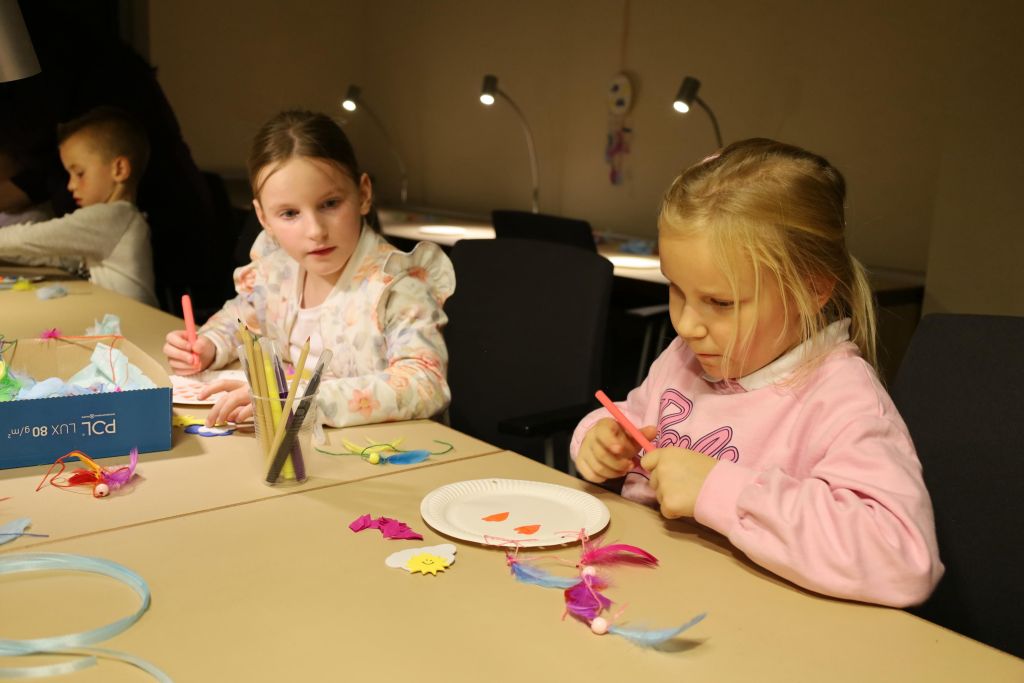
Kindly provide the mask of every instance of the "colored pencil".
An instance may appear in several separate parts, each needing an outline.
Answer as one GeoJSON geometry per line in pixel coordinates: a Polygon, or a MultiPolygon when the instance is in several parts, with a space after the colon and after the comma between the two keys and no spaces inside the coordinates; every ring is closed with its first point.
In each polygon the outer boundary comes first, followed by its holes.
{"type": "MultiPolygon", "coordinates": [[[[282,451],[281,446],[284,440],[286,432],[298,420],[298,415],[292,415],[291,409],[297,393],[297,389],[301,376],[300,372],[296,372],[289,389],[283,410],[283,414],[286,419],[282,419],[275,432],[268,455],[268,473],[266,481],[270,483],[275,483],[287,459],[288,451],[284,451],[279,464],[277,454],[282,451]]],[[[301,350],[297,367],[304,367],[309,351],[310,341],[308,337],[301,350]]],[[[310,389],[307,385],[307,394],[310,389]]]]}
{"type": "MultiPolygon", "coordinates": [[[[310,398],[310,400],[302,400],[299,407],[289,421],[286,437],[280,442],[268,472],[266,481],[273,484],[279,475],[286,458],[291,449],[308,414],[311,405],[316,399],[316,394],[326,366],[332,358],[332,353],[330,349],[325,349],[321,354],[312,376],[303,394],[302,399],[310,398]]],[[[293,379],[293,388],[297,386],[297,379],[300,375],[296,371],[296,379],[293,379]]],[[[304,360],[296,368],[304,367],[304,360]]],[[[290,390],[289,395],[293,394],[294,390],[290,390]]]]}

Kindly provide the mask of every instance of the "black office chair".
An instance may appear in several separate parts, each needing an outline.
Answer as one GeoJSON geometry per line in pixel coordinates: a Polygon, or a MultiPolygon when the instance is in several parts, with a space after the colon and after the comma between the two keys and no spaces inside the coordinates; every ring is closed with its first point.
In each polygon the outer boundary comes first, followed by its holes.
{"type": "MultiPolygon", "coordinates": [[[[513,210],[492,210],[492,222],[497,238],[531,239],[569,245],[592,251],[597,251],[591,225],[585,220],[513,210]]],[[[642,383],[651,363],[666,346],[671,339],[668,333],[670,326],[667,304],[645,306],[631,306],[624,311],[627,316],[637,319],[643,324],[644,332],[635,384],[642,383]]]]}
{"type": "Polygon", "coordinates": [[[526,239],[551,242],[582,248],[594,252],[596,248],[590,223],[583,220],[551,215],[512,210],[494,210],[491,215],[496,238],[501,239],[511,238],[516,239],[526,239]]]}
{"type": "Polygon", "coordinates": [[[908,426],[917,449],[934,506],[940,554],[947,571],[930,600],[911,611],[931,621],[1021,657],[1024,653],[1024,620],[1021,616],[1024,594],[1021,572],[1024,556],[1024,414],[1024,317],[937,314],[924,317],[916,330],[893,385],[892,396],[908,426]]]}
{"type": "MultiPolygon", "coordinates": [[[[496,445],[555,465],[553,436],[565,437],[594,404],[593,393],[600,385],[601,365],[613,268],[606,259],[578,248],[530,240],[500,240],[460,240],[451,251],[458,287],[445,306],[450,320],[445,332],[450,359],[448,378],[453,396],[449,414],[451,426],[496,445]]],[[[559,456],[557,466],[567,470],[568,460],[559,456]]]]}

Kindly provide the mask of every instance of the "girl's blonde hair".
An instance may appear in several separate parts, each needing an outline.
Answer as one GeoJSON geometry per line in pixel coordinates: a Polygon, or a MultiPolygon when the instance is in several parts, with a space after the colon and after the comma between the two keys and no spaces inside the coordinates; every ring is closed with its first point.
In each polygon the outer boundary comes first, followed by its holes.
{"type": "MultiPolygon", "coordinates": [[[[351,177],[358,186],[362,174],[352,146],[345,133],[336,122],[325,114],[302,110],[285,110],[276,115],[263,125],[254,138],[248,161],[248,174],[253,195],[257,199],[270,174],[260,179],[260,173],[267,167],[280,165],[294,157],[303,157],[324,160],[351,177]]],[[[367,222],[375,231],[380,232],[380,227],[375,208],[372,206],[366,218],[367,222]]]]}
{"type": "MultiPolygon", "coordinates": [[[[739,141],[680,173],[667,192],[662,205],[659,226],[663,237],[687,237],[699,231],[708,237],[718,263],[736,291],[740,259],[749,259],[755,274],[755,294],[759,296],[766,276],[773,277],[783,295],[788,320],[789,306],[795,306],[801,322],[800,339],[809,342],[807,360],[820,359],[825,351],[821,331],[834,321],[850,317],[850,338],[859,348],[863,357],[878,371],[874,303],[865,269],[848,251],[845,236],[845,180],[826,159],[795,146],[761,138],[739,141]],[[821,296],[828,296],[824,306],[820,305],[821,296]]],[[[733,339],[727,354],[742,341],[733,339]]]]}

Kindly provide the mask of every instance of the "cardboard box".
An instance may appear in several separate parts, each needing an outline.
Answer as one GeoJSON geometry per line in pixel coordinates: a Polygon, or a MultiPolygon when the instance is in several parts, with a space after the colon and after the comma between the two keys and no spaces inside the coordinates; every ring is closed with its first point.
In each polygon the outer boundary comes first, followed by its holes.
{"type": "Polygon", "coordinates": [[[93,458],[127,455],[134,446],[140,453],[169,450],[171,446],[172,391],[170,381],[162,366],[128,340],[121,338],[98,337],[93,339],[22,339],[5,354],[5,360],[15,372],[27,374],[38,381],[54,376],[66,380],[88,365],[97,343],[105,343],[124,353],[158,388],[53,398],[0,402],[0,469],[53,463],[58,457],[77,449],[93,458]]]}

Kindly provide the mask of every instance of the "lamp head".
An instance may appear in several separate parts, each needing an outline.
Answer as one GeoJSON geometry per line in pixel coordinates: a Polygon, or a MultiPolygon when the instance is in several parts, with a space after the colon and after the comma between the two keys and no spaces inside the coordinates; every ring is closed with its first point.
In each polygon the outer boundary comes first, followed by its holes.
{"type": "Polygon", "coordinates": [[[700,81],[692,77],[688,76],[684,78],[673,103],[673,108],[680,113],[687,113],[696,97],[700,86],[700,81]]]}
{"type": "Polygon", "coordinates": [[[361,90],[360,86],[350,85],[342,102],[342,107],[347,111],[352,112],[356,111],[361,90]]]}
{"type": "Polygon", "coordinates": [[[481,91],[480,98],[481,103],[487,106],[491,106],[495,102],[495,98],[498,88],[498,80],[496,76],[492,75],[485,75],[481,91]]]}
{"type": "Polygon", "coordinates": [[[18,80],[40,73],[41,69],[19,7],[16,0],[0,0],[0,83],[18,80]]]}

